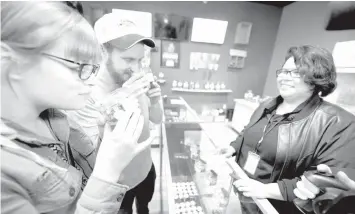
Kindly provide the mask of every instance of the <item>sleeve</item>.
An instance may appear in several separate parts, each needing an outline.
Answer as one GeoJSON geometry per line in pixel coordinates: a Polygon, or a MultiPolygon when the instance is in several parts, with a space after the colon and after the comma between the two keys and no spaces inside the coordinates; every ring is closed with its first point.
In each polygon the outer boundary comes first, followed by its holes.
{"type": "Polygon", "coordinates": [[[149,105],[149,120],[155,124],[158,124],[162,122],[163,116],[163,106],[161,100],[157,103],[153,105],[151,103],[148,97],[147,96],[148,101],[147,101],[149,105]]]}
{"type": "Polygon", "coordinates": [[[235,149],[236,153],[235,154],[238,152],[239,152],[241,145],[243,141],[243,135],[244,131],[243,133],[244,129],[238,136],[236,139],[237,140],[235,140],[230,143],[230,147],[231,146],[235,149]]]}
{"type": "Polygon", "coordinates": [[[355,149],[355,121],[351,121],[347,122],[340,120],[342,119],[337,118],[327,129],[324,133],[324,135],[316,149],[315,154],[315,159],[312,164],[314,166],[321,164],[325,164],[330,167],[341,168],[346,168],[355,169],[355,157],[354,153],[355,149]]]}
{"type": "Polygon", "coordinates": [[[278,180],[277,183],[279,187],[281,194],[283,197],[285,201],[293,201],[296,197],[293,192],[293,191],[296,187],[296,183],[301,179],[297,177],[296,178],[290,179],[286,179],[278,180]]]}
{"type": "MultiPolygon", "coordinates": [[[[76,205],[73,211],[69,208],[68,214],[116,214],[120,208],[124,196],[128,188],[128,186],[117,184],[109,183],[92,176],[89,180],[76,205]]],[[[33,204],[26,190],[12,180],[1,177],[1,213],[6,214],[39,214],[39,212],[33,204]]]]}
{"type": "Polygon", "coordinates": [[[40,214],[32,204],[29,196],[25,190],[17,183],[3,176],[1,176],[1,213],[4,214],[20,214],[24,213],[29,214],[40,214]]]}
{"type": "Polygon", "coordinates": [[[124,185],[119,184],[109,183],[93,176],[91,176],[78,202],[77,207],[75,214],[85,214],[108,213],[117,213],[120,208],[123,198],[125,194],[129,187],[124,185]]]}
{"type": "MultiPolygon", "coordinates": [[[[343,169],[344,171],[348,171],[345,169],[355,169],[355,156],[352,154],[355,150],[355,121],[347,122],[342,121],[338,118],[334,120],[326,126],[322,136],[315,150],[311,155],[313,157],[311,162],[307,166],[304,171],[315,169],[317,165],[321,164],[325,164],[332,168],[337,169],[343,169]]],[[[283,196],[286,201],[291,201],[296,198],[293,191],[296,187],[296,183],[301,179],[297,177],[292,179],[283,179],[278,181],[278,185],[283,196]]]]}

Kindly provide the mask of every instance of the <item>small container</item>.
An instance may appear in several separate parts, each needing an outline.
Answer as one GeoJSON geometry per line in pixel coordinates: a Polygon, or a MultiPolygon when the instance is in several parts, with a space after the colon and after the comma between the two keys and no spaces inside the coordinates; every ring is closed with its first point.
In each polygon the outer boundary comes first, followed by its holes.
{"type": "Polygon", "coordinates": [[[223,90],[227,87],[226,86],[223,82],[220,86],[222,91],[223,90]]]}
{"type": "Polygon", "coordinates": [[[218,175],[217,174],[214,170],[210,170],[208,174],[208,179],[210,187],[211,186],[213,186],[217,184],[217,179],[218,175]]]}
{"type": "Polygon", "coordinates": [[[215,88],[215,84],[213,82],[209,84],[211,85],[209,86],[210,90],[214,90],[215,88]]]}
{"type": "Polygon", "coordinates": [[[185,89],[188,89],[189,88],[189,84],[186,80],[183,85],[184,90],[185,89]]]}
{"type": "Polygon", "coordinates": [[[206,90],[210,89],[210,84],[208,83],[205,84],[205,88],[206,90]]]}
{"type": "Polygon", "coordinates": [[[220,90],[221,88],[221,86],[219,82],[218,81],[215,87],[216,90],[220,90]]]}
{"type": "Polygon", "coordinates": [[[178,86],[178,82],[175,80],[173,80],[172,85],[172,87],[176,88],[178,86]]]}
{"type": "Polygon", "coordinates": [[[183,83],[180,81],[179,81],[177,86],[180,88],[182,88],[183,87],[183,83]]]}

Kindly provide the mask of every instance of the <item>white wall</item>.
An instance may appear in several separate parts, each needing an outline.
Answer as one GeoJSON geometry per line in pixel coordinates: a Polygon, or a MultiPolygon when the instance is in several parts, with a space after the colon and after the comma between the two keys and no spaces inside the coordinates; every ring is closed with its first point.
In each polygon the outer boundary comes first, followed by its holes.
{"type": "Polygon", "coordinates": [[[180,68],[176,69],[168,68],[164,68],[160,66],[160,51],[152,53],[151,67],[154,73],[163,72],[167,81],[162,87],[162,91],[164,95],[182,96],[193,107],[200,108],[193,105],[207,104],[214,104],[219,107],[226,103],[230,109],[235,105],[233,99],[243,97],[245,92],[250,89],[257,94],[262,94],[264,89],[264,84],[268,74],[268,70],[280,20],[282,11],[280,8],[251,2],[218,2],[208,1],[207,5],[200,1],[148,1],[144,2],[134,1],[102,1],[98,2],[90,1],[83,2],[84,10],[88,15],[89,6],[98,5],[104,8],[109,12],[113,9],[124,9],[156,13],[176,14],[182,16],[215,19],[228,21],[228,27],[224,44],[220,45],[185,41],[180,42],[180,68]],[[207,75],[203,70],[199,71],[190,71],[189,66],[190,58],[190,52],[196,52],[217,53],[221,55],[218,71],[213,73],[211,80],[215,82],[220,81],[225,82],[227,87],[234,91],[230,94],[194,94],[171,92],[172,80],[179,80],[198,81],[202,84],[207,75]],[[245,63],[245,67],[237,71],[228,71],[227,67],[229,60],[229,51],[232,47],[249,51],[245,63]],[[234,45],[234,40],[237,24],[242,21],[253,22],[249,45],[234,45]]]}
{"type": "Polygon", "coordinates": [[[307,44],[326,48],[330,51],[332,51],[336,42],[342,41],[355,40],[355,30],[335,31],[326,31],[325,28],[328,9],[328,2],[296,2],[284,8],[281,19],[270,66],[268,71],[268,75],[265,83],[263,95],[276,96],[278,93],[276,86],[276,81],[275,70],[282,66],[287,51],[290,46],[301,45],[307,44]]]}

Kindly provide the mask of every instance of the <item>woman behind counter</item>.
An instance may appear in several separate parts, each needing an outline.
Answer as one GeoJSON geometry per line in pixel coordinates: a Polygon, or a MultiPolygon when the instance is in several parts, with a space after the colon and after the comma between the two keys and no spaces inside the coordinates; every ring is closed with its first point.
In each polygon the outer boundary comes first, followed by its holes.
{"type": "Polygon", "coordinates": [[[300,177],[307,170],[315,169],[318,164],[326,164],[331,167],[355,168],[355,116],[339,107],[325,101],[321,98],[333,92],[336,87],[336,71],[332,56],[327,50],[311,46],[290,47],[287,53],[283,67],[276,71],[278,91],[280,95],[274,99],[262,103],[253,114],[249,123],[238,138],[231,143],[230,147],[221,151],[227,158],[236,155],[236,162],[241,166],[251,179],[247,180],[239,180],[234,183],[240,197],[242,210],[244,214],[262,213],[254,203],[247,203],[246,197],[267,198],[280,213],[290,214],[299,212],[292,202],[295,197],[293,192],[300,177]]]}
{"type": "Polygon", "coordinates": [[[79,126],[68,120],[60,110],[71,110],[83,108],[91,91],[90,86],[102,60],[101,47],[90,24],[77,12],[60,2],[47,2],[26,1],[22,2],[1,2],[1,11],[1,128],[0,144],[1,148],[1,214],[36,214],[40,213],[57,214],[72,214],[117,213],[125,193],[130,187],[125,184],[133,177],[144,180],[133,172],[122,174],[123,170],[137,154],[148,147],[151,139],[138,145],[137,141],[142,131],[144,121],[139,109],[132,108],[124,113],[113,130],[107,124],[101,146],[97,154],[92,143],[79,126]]]}

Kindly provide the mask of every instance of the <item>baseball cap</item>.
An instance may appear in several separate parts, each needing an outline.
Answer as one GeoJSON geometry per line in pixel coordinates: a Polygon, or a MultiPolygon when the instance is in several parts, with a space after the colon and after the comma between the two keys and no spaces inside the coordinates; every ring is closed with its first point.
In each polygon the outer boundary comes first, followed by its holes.
{"type": "Polygon", "coordinates": [[[138,29],[135,23],[128,19],[119,16],[113,13],[108,13],[103,16],[95,22],[94,29],[99,42],[103,44],[108,42],[113,45],[119,49],[124,50],[128,49],[140,42],[154,49],[155,45],[154,40],[148,37],[145,37],[140,34],[138,29]]]}

